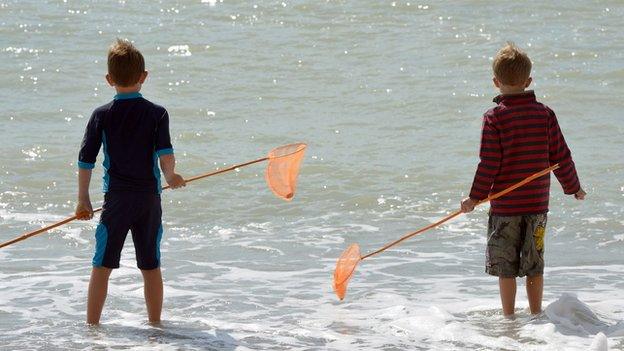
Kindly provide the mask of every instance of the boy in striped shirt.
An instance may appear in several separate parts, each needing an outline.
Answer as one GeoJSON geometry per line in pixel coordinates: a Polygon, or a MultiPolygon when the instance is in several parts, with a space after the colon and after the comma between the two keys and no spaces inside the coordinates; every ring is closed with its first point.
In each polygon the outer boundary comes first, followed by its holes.
{"type": "MultiPolygon", "coordinates": [[[[510,42],[498,52],[493,62],[494,84],[502,93],[493,99],[497,105],[484,113],[479,163],[469,197],[461,202],[462,212],[471,212],[478,201],[554,164],[559,163],[561,167],[553,172],[562,186],[565,194],[574,195],[576,199],[583,200],[586,194],[581,187],[571,155],[553,111],[545,105],[537,102],[533,90],[525,90],[531,83],[531,62],[528,56],[510,42]]],[[[536,314],[541,312],[544,262],[544,237],[549,199],[550,175],[546,175],[502,197],[492,201],[489,215],[486,257],[486,272],[499,278],[500,293],[504,316],[514,315],[516,288],[516,277],[526,276],[526,287],[531,313],[536,314]]]]}

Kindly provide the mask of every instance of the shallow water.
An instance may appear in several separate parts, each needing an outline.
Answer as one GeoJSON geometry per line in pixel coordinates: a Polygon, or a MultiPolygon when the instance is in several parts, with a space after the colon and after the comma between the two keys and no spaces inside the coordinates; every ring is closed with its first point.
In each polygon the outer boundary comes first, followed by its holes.
{"type": "MultiPolygon", "coordinates": [[[[165,235],[162,247],[166,297],[162,327],[146,325],[141,282],[130,239],[126,244],[121,268],[113,273],[101,328],[87,328],[83,322],[95,222],[76,223],[0,251],[0,349],[319,349],[550,350],[600,348],[602,332],[610,349],[623,349],[624,291],[624,171],[620,91],[624,91],[624,36],[620,28],[624,7],[619,1],[521,5],[465,3],[271,1],[267,2],[196,1],[139,3],[122,1],[103,3],[0,0],[0,139],[0,241],[68,216],[74,207],[77,151],[86,121],[94,107],[107,102],[114,93],[104,84],[106,46],[117,36],[131,38],[144,53],[150,73],[143,95],[169,108],[180,173],[191,176],[223,165],[258,158],[277,145],[300,141],[309,143],[295,200],[288,204],[274,198],[264,183],[259,165],[189,185],[188,189],[163,194],[165,235]],[[554,183],[546,244],[545,303],[552,311],[533,319],[528,314],[523,284],[519,284],[517,319],[508,321],[500,315],[496,280],[483,273],[486,214],[485,207],[360,264],[344,302],[337,302],[330,285],[335,260],[349,243],[358,242],[365,253],[451,212],[469,189],[476,163],[481,113],[492,105],[490,59],[506,39],[526,48],[533,60],[536,95],[557,112],[589,199],[582,203],[564,196],[554,183]]],[[[100,200],[100,166],[92,183],[92,199],[100,200]]]]}

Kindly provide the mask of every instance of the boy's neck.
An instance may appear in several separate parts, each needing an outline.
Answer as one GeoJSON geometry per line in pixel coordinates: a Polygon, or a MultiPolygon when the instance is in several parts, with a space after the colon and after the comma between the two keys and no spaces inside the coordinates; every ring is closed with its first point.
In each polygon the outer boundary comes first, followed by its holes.
{"type": "Polygon", "coordinates": [[[141,85],[139,84],[136,85],[127,87],[114,86],[117,93],[118,94],[138,93],[141,89],[141,85]]]}
{"type": "Polygon", "coordinates": [[[515,94],[525,93],[525,88],[516,87],[508,86],[500,86],[499,89],[500,93],[504,95],[515,94]]]}

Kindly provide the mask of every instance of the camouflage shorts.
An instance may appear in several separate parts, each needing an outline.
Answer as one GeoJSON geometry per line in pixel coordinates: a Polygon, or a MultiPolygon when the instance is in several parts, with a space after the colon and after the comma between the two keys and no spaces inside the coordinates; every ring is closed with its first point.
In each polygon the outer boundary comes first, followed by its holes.
{"type": "Polygon", "coordinates": [[[544,268],[544,237],[547,218],[547,214],[539,214],[535,215],[515,216],[494,216],[490,215],[488,225],[488,233],[486,255],[486,273],[501,277],[517,277],[542,275],[544,268]]]}

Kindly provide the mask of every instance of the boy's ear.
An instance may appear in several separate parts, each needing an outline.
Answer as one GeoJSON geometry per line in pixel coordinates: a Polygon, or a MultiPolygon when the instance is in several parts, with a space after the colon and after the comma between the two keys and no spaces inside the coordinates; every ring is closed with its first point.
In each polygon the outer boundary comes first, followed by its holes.
{"type": "Polygon", "coordinates": [[[110,75],[109,74],[105,74],[107,75],[105,76],[106,80],[111,87],[114,87],[115,85],[115,84],[110,75]]]}
{"type": "Polygon", "coordinates": [[[146,79],[148,75],[148,71],[144,71],[141,75],[139,79],[139,84],[143,84],[146,79]]]}
{"type": "Polygon", "coordinates": [[[493,77],[492,79],[495,87],[498,88],[500,88],[500,83],[496,77],[493,77]]]}
{"type": "Polygon", "coordinates": [[[525,84],[525,88],[529,87],[532,82],[532,77],[530,77],[526,80],[525,84]]]}

